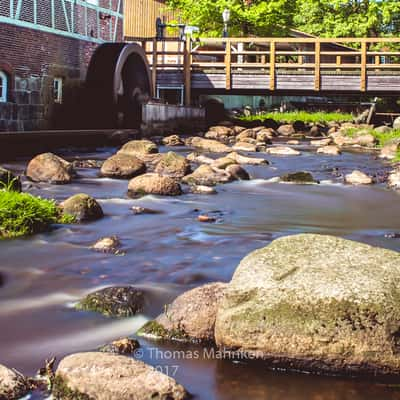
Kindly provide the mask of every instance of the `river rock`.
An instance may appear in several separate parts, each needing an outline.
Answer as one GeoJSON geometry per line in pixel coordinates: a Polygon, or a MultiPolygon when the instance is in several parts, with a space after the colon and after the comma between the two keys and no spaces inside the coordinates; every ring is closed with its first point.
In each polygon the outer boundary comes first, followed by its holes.
{"type": "Polygon", "coordinates": [[[385,134],[391,132],[392,130],[393,129],[388,126],[384,125],[374,128],[375,131],[381,134],[385,134]]]}
{"type": "Polygon", "coordinates": [[[277,136],[277,132],[275,131],[271,128],[263,128],[263,129],[257,132],[257,134],[256,138],[258,142],[263,142],[267,144],[270,144],[272,139],[276,136],[277,136]]]}
{"type": "Polygon", "coordinates": [[[74,160],[72,163],[73,168],[92,169],[101,168],[104,162],[103,160],[89,159],[76,159],[78,160],[74,160]]]}
{"type": "Polygon", "coordinates": [[[290,140],[285,143],[288,145],[299,145],[300,143],[300,141],[298,140],[290,140]]]}
{"type": "Polygon", "coordinates": [[[295,129],[292,124],[286,124],[279,126],[279,128],[277,130],[278,134],[282,136],[290,136],[296,133],[295,129]]]}
{"type": "Polygon", "coordinates": [[[156,144],[151,141],[143,139],[144,140],[134,140],[130,141],[122,146],[118,153],[121,154],[121,153],[135,156],[141,159],[140,155],[153,154],[158,153],[158,148],[156,144]]]}
{"type": "Polygon", "coordinates": [[[218,153],[222,153],[231,151],[231,148],[226,145],[215,140],[200,138],[202,137],[193,137],[188,141],[188,145],[197,148],[201,149],[205,151],[218,153]]]}
{"type": "Polygon", "coordinates": [[[169,176],[175,178],[181,178],[191,172],[190,164],[185,157],[179,154],[172,152],[167,153],[163,154],[160,160],[155,169],[155,172],[161,175],[165,176],[169,176]]]}
{"type": "Polygon", "coordinates": [[[126,286],[128,287],[109,287],[89,294],[76,305],[76,309],[98,312],[106,316],[115,317],[129,317],[137,314],[143,311],[145,301],[143,292],[133,287],[126,286]]]}
{"type": "Polygon", "coordinates": [[[381,374],[400,374],[399,332],[400,326],[400,255],[396,252],[331,236],[311,234],[301,234],[277,239],[268,246],[252,252],[241,261],[218,306],[215,330],[216,343],[222,348],[232,349],[264,359],[276,368],[286,368],[309,371],[369,374],[373,376],[381,374]]]}
{"type": "Polygon", "coordinates": [[[366,133],[358,134],[355,138],[356,144],[360,146],[367,147],[374,147],[377,142],[377,140],[372,134],[365,132],[366,133]]]}
{"type": "Polygon", "coordinates": [[[385,144],[381,149],[379,157],[381,158],[390,159],[394,159],[397,155],[397,154],[400,149],[400,139],[394,139],[385,144]]]}
{"type": "Polygon", "coordinates": [[[230,137],[234,136],[235,134],[232,128],[224,126],[214,126],[209,129],[209,131],[203,136],[208,139],[212,139],[224,142],[228,141],[230,137]]]}
{"type": "Polygon", "coordinates": [[[226,172],[227,172],[231,175],[234,180],[250,180],[250,176],[246,170],[244,168],[237,164],[232,164],[234,165],[230,165],[226,168],[226,172]]]}
{"type": "Polygon", "coordinates": [[[400,169],[393,169],[395,170],[391,171],[388,177],[388,185],[389,187],[397,190],[400,189],[400,169]]]}
{"type": "Polygon", "coordinates": [[[254,129],[246,129],[239,134],[236,137],[237,142],[239,142],[243,140],[244,139],[255,139],[257,138],[257,134],[254,129]]]}
{"type": "Polygon", "coordinates": [[[99,252],[107,253],[111,253],[118,254],[119,252],[119,248],[121,247],[121,243],[118,237],[114,236],[110,236],[112,237],[106,237],[99,240],[92,246],[92,249],[99,252]]]}
{"type": "Polygon", "coordinates": [[[123,338],[114,341],[99,348],[99,351],[103,352],[119,354],[133,354],[136,349],[140,348],[140,345],[138,341],[134,339],[128,338],[123,338]]]}
{"type": "Polygon", "coordinates": [[[197,185],[214,186],[220,183],[226,183],[232,181],[232,176],[224,170],[218,169],[219,168],[214,168],[208,165],[201,165],[191,174],[184,177],[182,181],[187,184],[192,185],[197,185]]]}
{"type": "Polygon", "coordinates": [[[342,154],[338,146],[334,145],[329,145],[327,146],[323,146],[318,148],[317,153],[319,154],[334,155],[334,156],[342,154]]]}
{"type": "Polygon", "coordinates": [[[124,153],[119,153],[112,156],[105,161],[101,168],[101,175],[105,177],[115,178],[120,179],[129,179],[142,174],[146,172],[146,167],[143,161],[136,157],[136,156],[124,153]]]}
{"type": "Polygon", "coordinates": [[[311,140],[310,143],[310,145],[315,146],[319,146],[317,147],[323,146],[327,146],[331,144],[332,143],[332,139],[331,138],[327,138],[325,139],[311,140]]]}
{"type": "Polygon", "coordinates": [[[0,190],[5,189],[11,189],[11,190],[20,192],[22,188],[20,178],[16,176],[10,171],[0,166],[0,190]]]}
{"type": "Polygon", "coordinates": [[[392,127],[393,125],[393,129],[400,129],[400,116],[399,117],[395,117],[397,118],[394,120],[392,127]]]}
{"type": "Polygon", "coordinates": [[[218,304],[223,296],[226,284],[218,282],[209,284],[187,291],[174,300],[172,304],[165,307],[164,313],[160,315],[157,319],[146,324],[139,330],[138,335],[161,339],[174,339],[191,341],[210,342],[214,342],[214,328],[218,304]]]}
{"type": "Polygon", "coordinates": [[[161,195],[166,196],[172,196],[181,195],[182,191],[181,187],[178,182],[174,179],[168,176],[162,176],[156,173],[148,173],[143,175],[136,177],[129,181],[128,190],[128,195],[131,197],[135,197],[147,194],[161,195]]]}
{"type": "Polygon", "coordinates": [[[345,182],[350,184],[359,185],[368,184],[372,184],[373,182],[372,178],[363,172],[358,170],[354,170],[351,174],[347,174],[345,177],[345,182]]]}
{"type": "Polygon", "coordinates": [[[229,166],[235,164],[237,164],[236,160],[232,158],[228,156],[223,157],[215,160],[211,165],[214,168],[225,169],[229,166]]]}
{"type": "Polygon", "coordinates": [[[26,395],[29,390],[29,385],[27,379],[21,374],[15,370],[6,367],[0,364],[0,399],[5,400],[17,400],[21,398],[26,395]]]}
{"type": "Polygon", "coordinates": [[[251,152],[255,152],[257,151],[257,147],[255,144],[247,143],[249,142],[239,141],[241,142],[237,142],[233,147],[233,150],[238,151],[251,152]]]}
{"type": "Polygon", "coordinates": [[[213,187],[201,185],[193,185],[195,186],[191,186],[191,192],[195,194],[204,194],[208,195],[213,194],[217,194],[217,192],[215,188],[213,187]]]}
{"type": "Polygon", "coordinates": [[[234,125],[236,126],[232,126],[232,129],[235,136],[246,130],[247,128],[240,126],[234,125]]]}
{"type": "Polygon", "coordinates": [[[71,182],[74,175],[74,170],[72,164],[52,153],[43,153],[32,159],[27,166],[26,175],[31,181],[38,182],[45,182],[53,184],[66,184],[71,182]]]}
{"type": "Polygon", "coordinates": [[[166,146],[171,146],[169,147],[176,146],[182,146],[184,145],[184,141],[177,135],[171,135],[162,139],[162,143],[166,146]]]}
{"type": "Polygon", "coordinates": [[[163,212],[164,211],[157,210],[139,206],[132,206],[131,209],[134,215],[151,214],[162,214],[163,212]]]}
{"type": "Polygon", "coordinates": [[[192,153],[191,153],[186,157],[188,161],[190,161],[199,164],[208,164],[210,165],[214,163],[215,161],[215,160],[209,157],[194,152],[192,153]]]}
{"type": "Polygon", "coordinates": [[[296,156],[301,154],[300,151],[298,151],[289,147],[281,146],[275,146],[267,149],[266,150],[267,153],[275,155],[283,155],[296,156]]]}
{"type": "Polygon", "coordinates": [[[313,137],[319,137],[323,136],[323,132],[322,134],[320,127],[316,125],[313,125],[308,132],[308,136],[313,137]]]}
{"type": "Polygon", "coordinates": [[[55,382],[53,389],[53,396],[57,399],[82,399],[105,400],[115,399],[122,400],[138,400],[161,399],[179,400],[189,398],[184,388],[173,379],[140,361],[124,356],[108,353],[90,352],[70,355],[62,359],[56,371],[55,382]]]}
{"type": "Polygon", "coordinates": [[[72,196],[60,204],[64,213],[73,216],[78,222],[89,221],[93,221],[101,218],[104,216],[103,211],[101,207],[97,201],[92,197],[86,194],[77,194],[72,196]]]}
{"type": "Polygon", "coordinates": [[[235,152],[231,152],[233,153],[229,153],[226,157],[227,157],[234,160],[238,163],[240,164],[259,165],[268,164],[270,163],[266,160],[262,158],[249,157],[243,156],[235,152]]]}
{"type": "Polygon", "coordinates": [[[303,171],[299,171],[299,172],[288,173],[280,177],[280,181],[289,183],[304,184],[308,184],[319,183],[319,181],[315,180],[311,173],[303,171]]]}

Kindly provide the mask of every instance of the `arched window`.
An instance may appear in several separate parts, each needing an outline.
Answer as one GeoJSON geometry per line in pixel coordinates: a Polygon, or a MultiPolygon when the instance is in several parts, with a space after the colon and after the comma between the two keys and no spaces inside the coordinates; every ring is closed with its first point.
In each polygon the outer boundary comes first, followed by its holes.
{"type": "Polygon", "coordinates": [[[5,72],[4,72],[0,70],[0,102],[7,102],[8,84],[8,77],[5,72]]]}

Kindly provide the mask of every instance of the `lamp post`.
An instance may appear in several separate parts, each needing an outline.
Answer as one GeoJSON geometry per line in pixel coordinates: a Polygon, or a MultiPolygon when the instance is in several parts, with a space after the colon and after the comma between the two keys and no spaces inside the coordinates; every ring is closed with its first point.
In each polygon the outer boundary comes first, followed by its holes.
{"type": "Polygon", "coordinates": [[[223,12],[222,13],[222,17],[224,25],[223,33],[223,37],[228,37],[228,25],[230,18],[230,10],[226,8],[225,8],[223,12]]]}

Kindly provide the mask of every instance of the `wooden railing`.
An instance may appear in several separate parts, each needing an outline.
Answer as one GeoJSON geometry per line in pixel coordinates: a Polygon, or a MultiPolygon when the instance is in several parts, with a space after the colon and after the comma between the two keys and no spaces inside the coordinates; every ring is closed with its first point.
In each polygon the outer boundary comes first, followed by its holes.
{"type": "Polygon", "coordinates": [[[269,79],[269,89],[273,92],[276,88],[277,74],[308,74],[313,76],[315,91],[321,91],[321,77],[325,74],[356,74],[360,77],[359,90],[364,93],[367,89],[367,78],[370,73],[390,73],[400,75],[400,38],[245,38],[201,38],[197,40],[187,38],[185,42],[172,40],[160,42],[153,40],[149,50],[148,40],[141,42],[148,55],[153,75],[153,81],[157,82],[157,71],[176,69],[183,71],[184,77],[186,105],[190,103],[192,74],[197,72],[225,74],[225,90],[232,90],[232,76],[236,74],[251,73],[257,70],[261,77],[267,75],[269,79]]]}

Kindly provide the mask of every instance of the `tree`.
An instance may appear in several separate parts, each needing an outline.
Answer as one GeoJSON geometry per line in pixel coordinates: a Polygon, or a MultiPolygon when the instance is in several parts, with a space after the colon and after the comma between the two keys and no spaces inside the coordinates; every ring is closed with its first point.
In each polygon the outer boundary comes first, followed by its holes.
{"type": "Polygon", "coordinates": [[[201,34],[206,34],[209,36],[221,36],[223,28],[222,13],[225,8],[229,9],[231,13],[229,25],[229,30],[230,36],[246,36],[250,35],[265,36],[276,36],[288,34],[288,30],[293,24],[293,20],[295,12],[293,5],[296,0],[184,0],[168,0],[167,3],[169,7],[180,10],[180,15],[183,21],[188,24],[198,26],[201,34]]]}
{"type": "Polygon", "coordinates": [[[298,11],[294,19],[294,25],[298,29],[317,36],[328,37],[368,37],[389,36],[394,35],[399,33],[400,21],[400,0],[297,0],[297,5],[298,11]]]}

